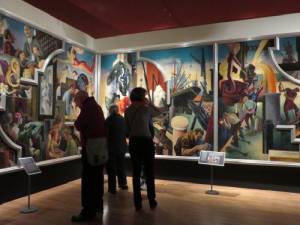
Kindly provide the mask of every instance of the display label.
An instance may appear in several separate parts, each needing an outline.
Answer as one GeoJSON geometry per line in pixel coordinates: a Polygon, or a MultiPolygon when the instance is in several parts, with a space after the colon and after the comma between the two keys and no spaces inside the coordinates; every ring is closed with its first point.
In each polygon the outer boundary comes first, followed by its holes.
{"type": "Polygon", "coordinates": [[[216,166],[224,166],[225,162],[225,152],[206,151],[201,151],[200,154],[198,161],[198,164],[202,164],[216,166]]]}
{"type": "Polygon", "coordinates": [[[26,157],[24,158],[19,158],[20,166],[22,166],[27,174],[27,175],[31,175],[40,174],[41,172],[41,171],[32,157],[26,157]]]}

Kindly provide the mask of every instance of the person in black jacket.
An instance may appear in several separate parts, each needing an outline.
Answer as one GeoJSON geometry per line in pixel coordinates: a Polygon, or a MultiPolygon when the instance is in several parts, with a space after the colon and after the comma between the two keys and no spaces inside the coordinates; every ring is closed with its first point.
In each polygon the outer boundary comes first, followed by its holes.
{"type": "Polygon", "coordinates": [[[97,103],[93,97],[89,97],[87,92],[83,91],[79,91],[76,95],[74,99],[75,103],[81,110],[80,114],[74,124],[76,128],[80,133],[81,144],[82,148],[82,156],[81,160],[82,164],[81,192],[81,201],[82,209],[80,214],[72,217],[71,220],[73,222],[79,222],[90,221],[95,219],[97,212],[103,213],[103,191],[104,183],[103,166],[94,166],[90,165],[87,159],[87,151],[86,147],[87,139],[91,138],[106,137],[105,126],[105,122],[103,112],[101,107],[97,103]]]}
{"type": "Polygon", "coordinates": [[[106,168],[108,176],[108,192],[115,194],[116,192],[116,175],[118,179],[118,185],[120,189],[127,190],[128,188],[127,184],[126,175],[124,157],[127,150],[126,135],[126,124],[124,118],[119,114],[119,110],[117,105],[111,105],[109,109],[109,115],[105,122],[107,134],[108,145],[109,155],[109,159],[106,168]]]}
{"type": "Polygon", "coordinates": [[[125,119],[128,132],[129,136],[129,152],[131,157],[133,174],[133,184],[134,204],[137,212],[142,209],[142,201],[140,181],[142,166],[145,173],[147,188],[147,193],[149,204],[151,209],[155,209],[157,205],[155,187],[154,164],[154,158],[155,152],[153,140],[154,130],[152,118],[161,114],[162,109],[156,107],[147,100],[145,96],[147,92],[144,88],[138,87],[132,90],[130,95],[130,99],[132,103],[125,111],[125,119]]]}

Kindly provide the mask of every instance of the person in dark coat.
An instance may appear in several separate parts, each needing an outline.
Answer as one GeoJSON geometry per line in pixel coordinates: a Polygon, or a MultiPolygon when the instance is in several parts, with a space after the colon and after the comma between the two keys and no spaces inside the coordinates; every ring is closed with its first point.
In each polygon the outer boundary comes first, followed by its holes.
{"type": "Polygon", "coordinates": [[[93,97],[88,97],[87,92],[83,91],[79,91],[76,95],[74,99],[75,103],[81,110],[80,114],[74,124],[76,128],[80,132],[82,151],[82,167],[81,190],[81,198],[82,210],[80,214],[72,217],[72,222],[80,222],[93,220],[96,216],[96,212],[103,212],[103,195],[104,183],[103,166],[92,166],[88,163],[86,149],[86,142],[88,138],[106,137],[105,126],[105,122],[103,112],[101,107],[97,103],[93,97]]]}
{"type": "Polygon", "coordinates": [[[116,177],[117,175],[119,188],[124,190],[128,189],[124,161],[125,154],[127,150],[126,135],[126,124],[124,118],[119,114],[119,110],[117,105],[112,105],[109,109],[109,115],[105,122],[107,134],[108,147],[109,153],[109,159],[106,167],[108,178],[108,192],[115,194],[116,192],[116,177]]]}
{"type": "Polygon", "coordinates": [[[144,170],[146,179],[147,189],[147,193],[149,204],[151,209],[155,209],[157,205],[155,189],[154,164],[154,158],[155,152],[153,140],[153,136],[154,130],[152,121],[152,117],[158,116],[162,111],[147,100],[145,96],[147,92],[144,88],[138,87],[132,90],[130,95],[130,99],[132,103],[125,111],[125,119],[127,128],[129,135],[129,150],[131,158],[132,163],[133,175],[133,182],[134,204],[137,212],[142,209],[142,202],[140,181],[141,175],[142,165],[144,170]]]}

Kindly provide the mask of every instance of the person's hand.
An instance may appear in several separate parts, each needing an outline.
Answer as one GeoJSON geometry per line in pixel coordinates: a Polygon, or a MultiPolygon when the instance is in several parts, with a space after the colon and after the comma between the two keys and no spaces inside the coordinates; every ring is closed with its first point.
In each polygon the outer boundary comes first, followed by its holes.
{"type": "Polygon", "coordinates": [[[197,151],[206,150],[207,150],[209,146],[208,147],[208,143],[206,143],[204,144],[196,145],[195,148],[197,151]]]}

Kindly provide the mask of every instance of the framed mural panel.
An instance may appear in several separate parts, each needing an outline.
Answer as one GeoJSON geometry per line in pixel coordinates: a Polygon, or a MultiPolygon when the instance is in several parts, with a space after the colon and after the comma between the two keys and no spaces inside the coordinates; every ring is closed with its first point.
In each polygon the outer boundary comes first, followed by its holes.
{"type": "Polygon", "coordinates": [[[78,154],[79,142],[77,133],[67,124],[73,124],[80,110],[74,107],[73,96],[79,90],[86,90],[91,97],[95,91],[95,66],[96,54],[79,47],[71,45],[26,23],[4,15],[0,15],[0,128],[0,132],[3,143],[0,147],[0,168],[12,166],[19,156],[32,157],[37,161],[60,158],[78,154]]]}
{"type": "Polygon", "coordinates": [[[117,104],[122,115],[130,104],[129,93],[134,87],[144,87],[147,91],[147,98],[156,106],[166,108],[162,116],[153,119],[155,132],[154,142],[157,155],[179,156],[195,156],[199,153],[201,149],[208,150],[212,148],[213,144],[213,68],[213,48],[211,44],[210,46],[199,46],[161,50],[148,51],[137,53],[129,53],[105,55],[101,58],[101,84],[100,88],[102,97],[100,101],[106,114],[108,109],[111,104],[117,104]],[[196,149],[193,152],[184,150],[192,148],[196,149]]]}
{"type": "Polygon", "coordinates": [[[211,150],[213,147],[213,45],[206,46],[194,46],[190,47],[148,51],[140,52],[140,57],[137,66],[137,83],[134,85],[144,87],[147,91],[148,97],[153,104],[159,107],[166,107],[167,105],[168,110],[164,112],[162,116],[153,119],[155,131],[154,143],[157,155],[181,156],[198,156],[201,150],[211,150]]]}
{"type": "Polygon", "coordinates": [[[75,94],[80,90],[88,91],[89,96],[94,96],[95,92],[95,65],[96,55],[82,48],[68,44],[65,44],[65,50],[66,50],[64,54],[60,55],[57,61],[57,84],[55,92],[56,92],[56,100],[62,100],[65,104],[65,114],[64,119],[67,121],[74,121],[80,113],[80,109],[75,106],[74,99],[75,94]]]}

